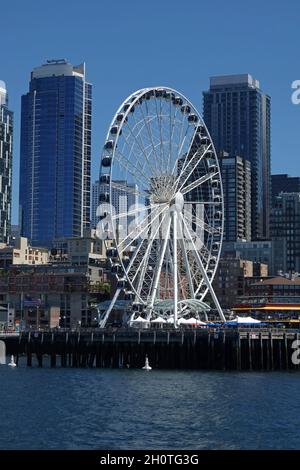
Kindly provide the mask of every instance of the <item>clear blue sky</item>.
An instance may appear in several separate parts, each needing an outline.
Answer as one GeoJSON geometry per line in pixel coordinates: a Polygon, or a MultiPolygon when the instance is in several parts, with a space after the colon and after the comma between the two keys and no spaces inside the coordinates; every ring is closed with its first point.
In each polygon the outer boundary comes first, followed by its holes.
{"type": "Polygon", "coordinates": [[[15,113],[14,164],[13,173],[13,223],[17,222],[18,210],[20,99],[22,94],[27,92],[31,69],[52,58],[66,58],[75,65],[85,60],[88,80],[93,84],[93,170],[92,179],[97,179],[99,168],[99,158],[106,130],[117,107],[135,89],[155,85],[166,85],[177,89],[189,98],[202,113],[202,91],[208,88],[210,75],[248,73],[260,80],[261,88],[272,97],[272,172],[286,172],[292,175],[300,175],[299,160],[299,135],[300,105],[296,106],[291,103],[291,82],[300,78],[299,43],[299,30],[300,5],[297,0],[264,2],[256,0],[249,2],[238,0],[84,0],[10,0],[1,2],[1,57],[0,78],[6,82],[9,94],[10,107],[15,113]]]}

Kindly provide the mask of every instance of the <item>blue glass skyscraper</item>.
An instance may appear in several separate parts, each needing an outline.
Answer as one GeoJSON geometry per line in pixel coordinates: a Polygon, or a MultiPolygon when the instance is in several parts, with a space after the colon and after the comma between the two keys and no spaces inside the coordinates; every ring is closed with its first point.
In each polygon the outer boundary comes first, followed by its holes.
{"type": "Polygon", "coordinates": [[[54,239],[72,236],[82,236],[84,228],[89,227],[90,211],[91,131],[91,99],[92,87],[85,79],[85,65],[73,66],[65,60],[52,60],[32,70],[29,92],[22,97],[20,170],[20,216],[21,234],[29,239],[32,245],[51,246],[54,239]]]}
{"type": "Polygon", "coordinates": [[[13,112],[8,109],[8,98],[5,83],[0,80],[0,243],[8,243],[11,233],[11,204],[12,182],[12,155],[13,133],[13,112]]]}

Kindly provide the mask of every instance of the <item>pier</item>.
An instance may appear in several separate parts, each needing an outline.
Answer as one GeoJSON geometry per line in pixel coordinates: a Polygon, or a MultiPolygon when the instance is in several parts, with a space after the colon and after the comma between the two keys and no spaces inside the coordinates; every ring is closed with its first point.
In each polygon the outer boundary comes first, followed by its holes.
{"type": "Polygon", "coordinates": [[[292,346],[294,341],[300,339],[299,330],[251,329],[190,330],[163,329],[151,330],[144,329],[140,330],[131,329],[99,330],[57,331],[34,331],[24,332],[17,335],[8,334],[0,335],[0,339],[6,343],[6,354],[14,354],[17,364],[21,356],[26,356],[28,366],[35,366],[42,367],[46,363],[53,367],[140,368],[144,365],[146,354],[153,369],[193,369],[216,370],[241,370],[245,371],[258,370],[272,371],[277,370],[299,370],[299,365],[292,363],[292,356],[295,350],[292,346]]]}

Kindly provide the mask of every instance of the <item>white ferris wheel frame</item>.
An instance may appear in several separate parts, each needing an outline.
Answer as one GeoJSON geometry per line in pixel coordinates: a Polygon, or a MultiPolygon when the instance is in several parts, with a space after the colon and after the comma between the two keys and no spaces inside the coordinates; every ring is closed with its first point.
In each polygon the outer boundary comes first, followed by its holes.
{"type": "MultiPolygon", "coordinates": [[[[209,277],[198,252],[188,226],[181,213],[176,210],[171,211],[171,215],[167,223],[167,236],[165,236],[160,257],[151,292],[150,300],[145,301],[141,296],[139,289],[135,287],[128,275],[134,263],[134,255],[126,268],[122,261],[122,254],[118,245],[114,224],[111,224],[114,242],[117,251],[119,262],[123,269],[123,274],[134,293],[136,300],[145,306],[147,313],[146,319],[149,320],[154,309],[161,268],[163,262],[171,228],[173,233],[173,284],[174,289],[173,308],[173,312],[174,326],[177,327],[179,299],[178,298],[177,246],[182,244],[182,240],[176,239],[178,220],[182,224],[194,249],[195,259],[202,277],[202,282],[193,294],[193,299],[200,298],[201,302],[209,292],[219,314],[221,321],[225,321],[225,317],[216,295],[212,286],[219,261],[222,247],[224,224],[224,209],[223,192],[221,174],[217,156],[212,140],[204,121],[195,107],[183,94],[172,88],[161,86],[142,88],[133,93],[125,99],[119,107],[110,124],[106,137],[106,142],[112,139],[114,143],[111,153],[111,163],[108,170],[110,175],[109,190],[109,200],[112,201],[112,176],[117,145],[119,138],[131,112],[131,109],[139,106],[141,98],[149,92],[161,91],[171,93],[178,97],[182,98],[189,106],[198,119],[205,131],[206,135],[209,140],[209,144],[207,148],[201,156],[202,159],[208,148],[213,155],[217,170],[214,176],[218,175],[218,180],[220,184],[219,190],[221,200],[218,204],[221,212],[221,223],[218,231],[219,243],[218,241],[219,248],[214,256],[215,264],[209,277]],[[112,136],[111,131],[112,127],[118,125],[117,132],[112,136]],[[122,114],[123,116],[121,121],[116,118],[122,114]],[[200,290],[204,283],[205,288],[200,294],[200,290]]],[[[124,288],[116,288],[115,294],[109,306],[99,324],[100,327],[105,327],[110,314],[117,300],[124,288]]],[[[187,267],[188,264],[187,255],[183,243],[182,252],[187,267]]],[[[197,162],[179,189],[181,189],[197,166],[197,162]]],[[[185,157],[183,168],[193,143],[192,139],[185,157]]],[[[188,270],[187,274],[189,285],[194,282],[190,277],[190,273],[188,270]]],[[[145,261],[143,269],[147,267],[147,252],[145,255],[145,261]]],[[[176,162],[180,159],[180,151],[178,151],[176,162]]],[[[165,216],[166,212],[163,209],[159,214],[165,216]]],[[[193,138],[196,134],[196,124],[193,134],[193,138]]],[[[103,156],[107,154],[107,150],[103,150],[103,156]]],[[[103,170],[102,164],[100,170],[100,177],[103,170]]],[[[187,186],[192,188],[193,182],[187,186]]],[[[211,249],[208,255],[211,256],[211,249]]],[[[204,227],[206,222],[202,222],[204,227]]],[[[208,257],[208,267],[210,259],[208,257]]]]}

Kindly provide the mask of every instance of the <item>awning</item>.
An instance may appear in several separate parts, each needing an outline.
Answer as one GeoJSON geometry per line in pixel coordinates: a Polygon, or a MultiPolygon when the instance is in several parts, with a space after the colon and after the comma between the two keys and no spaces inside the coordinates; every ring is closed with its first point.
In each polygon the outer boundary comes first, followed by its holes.
{"type": "Polygon", "coordinates": [[[261,310],[264,311],[300,311],[300,304],[270,304],[263,306],[247,305],[243,306],[235,307],[231,310],[238,311],[261,310]]]}

